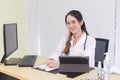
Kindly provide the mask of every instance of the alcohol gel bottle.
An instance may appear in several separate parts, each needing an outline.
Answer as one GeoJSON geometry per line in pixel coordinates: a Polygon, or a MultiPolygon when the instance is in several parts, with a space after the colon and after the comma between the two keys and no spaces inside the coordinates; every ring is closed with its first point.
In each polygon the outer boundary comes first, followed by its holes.
{"type": "Polygon", "coordinates": [[[97,71],[98,75],[98,80],[103,80],[103,73],[101,63],[99,60],[98,65],[97,71]]]}
{"type": "Polygon", "coordinates": [[[106,56],[104,62],[104,70],[103,68],[104,72],[104,80],[110,80],[110,62],[108,54],[109,53],[105,53],[106,56]]]}

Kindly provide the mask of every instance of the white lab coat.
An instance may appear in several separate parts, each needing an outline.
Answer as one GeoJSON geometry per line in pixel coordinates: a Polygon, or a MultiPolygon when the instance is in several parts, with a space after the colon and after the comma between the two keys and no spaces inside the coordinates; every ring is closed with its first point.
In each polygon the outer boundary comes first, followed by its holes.
{"type": "MultiPolygon", "coordinates": [[[[89,65],[90,67],[94,67],[95,59],[95,52],[96,42],[95,38],[92,37],[88,35],[87,38],[87,40],[85,46],[85,51],[84,48],[84,43],[86,38],[86,34],[84,31],[81,37],[77,43],[75,43],[77,44],[73,46],[73,42],[74,38],[72,35],[72,40],[70,41],[71,45],[69,55],[67,56],[89,56],[89,65]]],[[[68,35],[69,34],[65,35],[64,35],[60,41],[57,47],[54,51],[49,57],[50,58],[57,60],[59,60],[59,56],[64,55],[62,56],[66,56],[64,52],[65,45],[68,35]]]]}

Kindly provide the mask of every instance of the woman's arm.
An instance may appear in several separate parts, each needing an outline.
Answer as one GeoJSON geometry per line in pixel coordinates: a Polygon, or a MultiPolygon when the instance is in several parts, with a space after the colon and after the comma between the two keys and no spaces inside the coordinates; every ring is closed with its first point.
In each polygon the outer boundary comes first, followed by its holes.
{"type": "Polygon", "coordinates": [[[57,47],[53,52],[48,58],[49,59],[59,60],[59,56],[63,54],[64,53],[64,49],[66,41],[66,36],[64,35],[59,42],[58,46],[57,47]]]}
{"type": "Polygon", "coordinates": [[[59,56],[63,54],[64,53],[64,49],[66,41],[66,36],[64,35],[60,41],[57,47],[51,55],[49,56],[47,61],[46,62],[46,63],[48,67],[52,67],[56,68],[59,67],[59,56]]]}
{"type": "Polygon", "coordinates": [[[84,52],[85,55],[88,56],[89,56],[89,65],[90,67],[94,67],[95,63],[95,52],[96,42],[95,38],[94,38],[90,36],[88,36],[87,43],[86,44],[86,48],[84,52]]]}

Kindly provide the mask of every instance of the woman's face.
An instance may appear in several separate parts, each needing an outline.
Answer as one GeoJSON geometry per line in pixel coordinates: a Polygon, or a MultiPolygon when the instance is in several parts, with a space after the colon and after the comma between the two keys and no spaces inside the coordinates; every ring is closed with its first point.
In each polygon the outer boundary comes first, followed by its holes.
{"type": "Polygon", "coordinates": [[[70,15],[67,16],[67,21],[66,25],[70,32],[72,32],[74,34],[79,33],[77,32],[81,31],[81,25],[83,24],[83,20],[80,21],[80,22],[74,17],[70,15]]]}

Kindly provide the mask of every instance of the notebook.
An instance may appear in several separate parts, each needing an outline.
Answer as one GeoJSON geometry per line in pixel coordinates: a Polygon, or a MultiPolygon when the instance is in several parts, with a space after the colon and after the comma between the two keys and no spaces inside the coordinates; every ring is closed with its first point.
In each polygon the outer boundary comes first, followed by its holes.
{"type": "Polygon", "coordinates": [[[48,67],[46,64],[42,64],[38,66],[36,66],[32,67],[38,69],[49,72],[50,71],[52,71],[57,69],[59,68],[52,68],[48,67]]]}

